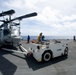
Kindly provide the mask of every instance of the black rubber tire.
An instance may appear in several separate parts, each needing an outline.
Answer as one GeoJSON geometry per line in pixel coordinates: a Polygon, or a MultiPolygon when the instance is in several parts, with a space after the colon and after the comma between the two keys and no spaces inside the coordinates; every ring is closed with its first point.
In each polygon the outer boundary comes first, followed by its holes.
{"type": "Polygon", "coordinates": [[[64,55],[67,55],[68,57],[68,47],[66,47],[64,51],[64,55]]]}
{"type": "Polygon", "coordinates": [[[45,51],[42,55],[42,61],[46,61],[44,62],[50,61],[50,60],[52,57],[52,53],[49,51],[45,51]]]}

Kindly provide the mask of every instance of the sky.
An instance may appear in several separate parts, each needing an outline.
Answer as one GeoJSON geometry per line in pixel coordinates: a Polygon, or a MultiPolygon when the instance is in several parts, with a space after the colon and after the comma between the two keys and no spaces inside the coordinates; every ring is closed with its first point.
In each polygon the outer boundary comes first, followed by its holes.
{"type": "MultiPolygon", "coordinates": [[[[34,12],[37,12],[37,16],[29,18],[23,19],[21,22],[21,35],[25,36],[28,35],[33,35],[35,36],[42,32],[44,35],[49,36],[71,36],[76,35],[76,0],[1,0],[0,3],[0,12],[12,9],[14,9],[16,13],[13,16],[13,18],[16,17],[27,14],[34,12]]],[[[2,19],[1,16],[0,19],[2,19]]]]}

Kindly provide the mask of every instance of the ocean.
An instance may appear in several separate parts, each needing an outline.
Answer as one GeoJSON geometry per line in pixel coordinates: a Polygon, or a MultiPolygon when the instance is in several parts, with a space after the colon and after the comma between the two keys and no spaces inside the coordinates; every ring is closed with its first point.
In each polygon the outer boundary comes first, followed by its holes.
{"type": "MultiPolygon", "coordinates": [[[[73,39],[73,36],[45,36],[44,40],[45,39],[46,40],[49,39],[47,40],[56,39],[73,39]]],[[[30,36],[30,40],[38,39],[37,38],[38,36],[30,36]]],[[[21,37],[25,40],[27,40],[27,36],[23,36],[21,37]]]]}

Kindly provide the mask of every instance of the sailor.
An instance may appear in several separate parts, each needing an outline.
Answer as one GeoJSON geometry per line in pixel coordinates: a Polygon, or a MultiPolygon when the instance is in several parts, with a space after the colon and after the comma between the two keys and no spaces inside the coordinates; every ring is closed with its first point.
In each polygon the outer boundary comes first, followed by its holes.
{"type": "Polygon", "coordinates": [[[31,42],[30,41],[30,36],[28,35],[27,39],[27,43],[31,42]]]}
{"type": "Polygon", "coordinates": [[[41,44],[42,40],[42,33],[40,33],[38,37],[38,44],[40,42],[41,44]]]}

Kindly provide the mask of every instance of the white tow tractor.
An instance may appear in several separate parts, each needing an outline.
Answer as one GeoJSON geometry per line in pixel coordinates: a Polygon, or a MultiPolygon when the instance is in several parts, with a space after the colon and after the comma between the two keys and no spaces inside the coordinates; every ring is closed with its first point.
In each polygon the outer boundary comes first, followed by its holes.
{"type": "Polygon", "coordinates": [[[30,48],[32,51],[33,57],[39,62],[46,61],[44,62],[51,60],[49,59],[53,58],[64,55],[68,55],[68,44],[62,43],[60,41],[56,41],[51,43],[49,42],[45,42],[44,44],[40,44],[30,43],[31,45],[30,44],[31,48],[30,48]]]}
{"type": "Polygon", "coordinates": [[[55,58],[56,57],[65,55],[68,56],[68,44],[62,43],[60,41],[56,41],[54,42],[50,43],[52,42],[44,42],[44,44],[39,44],[29,42],[31,43],[27,44],[28,48],[29,49],[27,49],[21,45],[19,45],[19,46],[22,51],[18,51],[14,50],[10,49],[12,50],[9,49],[3,48],[5,50],[19,53],[24,54],[27,56],[29,56],[33,55],[34,58],[39,62],[46,61],[44,62],[50,61],[51,58],[55,58]]]}

